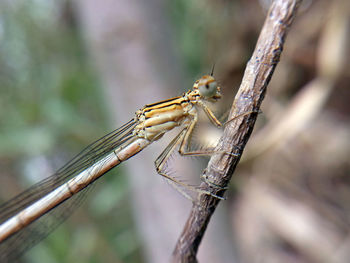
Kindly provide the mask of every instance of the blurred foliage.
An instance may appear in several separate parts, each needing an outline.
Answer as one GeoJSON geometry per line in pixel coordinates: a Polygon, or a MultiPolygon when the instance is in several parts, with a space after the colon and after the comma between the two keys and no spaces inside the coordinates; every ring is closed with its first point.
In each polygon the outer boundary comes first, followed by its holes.
{"type": "Polygon", "coordinates": [[[197,19],[196,14],[198,10],[196,3],[193,1],[180,0],[178,1],[168,1],[168,8],[171,22],[174,28],[174,32],[176,35],[176,47],[179,51],[179,54],[182,54],[187,66],[187,71],[190,76],[197,72],[203,63],[202,56],[203,52],[206,50],[205,45],[205,34],[206,28],[204,24],[203,24],[206,19],[205,15],[203,13],[201,19],[197,19]]]}
{"type": "Polygon", "coordinates": [[[217,62],[218,58],[217,48],[224,44],[217,39],[224,37],[222,34],[225,32],[227,19],[231,16],[231,13],[234,9],[234,2],[227,2],[225,5],[225,12],[220,7],[222,3],[218,2],[214,4],[207,1],[194,1],[178,0],[176,1],[167,1],[167,11],[169,19],[172,23],[173,29],[175,35],[176,43],[175,47],[185,63],[185,72],[192,78],[200,72],[200,75],[203,74],[203,69],[209,71],[211,66],[217,62]]]}
{"type": "Polygon", "coordinates": [[[0,126],[1,132],[0,151],[8,155],[29,154],[36,154],[47,151],[53,145],[60,145],[67,146],[77,139],[83,142],[104,130],[105,117],[101,94],[97,88],[97,80],[87,60],[83,45],[75,26],[59,12],[61,3],[56,3],[52,1],[16,1],[12,4],[1,3],[1,20],[0,73],[1,93],[0,102],[3,109],[0,113],[0,126]],[[78,131],[75,126],[81,127],[78,131]]]}
{"type": "MultiPolygon", "coordinates": [[[[89,60],[69,2],[65,1],[1,1],[0,6],[0,127],[0,163],[2,167],[0,193],[0,199],[5,200],[17,193],[23,187],[27,186],[51,173],[94,139],[103,135],[112,128],[108,126],[108,113],[99,81],[89,60]]],[[[94,190],[95,194],[88,203],[88,208],[78,212],[76,218],[86,218],[81,227],[76,228],[75,216],[52,234],[48,238],[26,254],[27,262],[108,262],[115,262],[121,258],[125,262],[139,262],[139,242],[131,221],[127,195],[127,182],[122,176],[115,176],[116,171],[111,173],[101,184],[105,186],[94,190]],[[97,223],[101,229],[90,228],[97,223]],[[110,246],[102,246],[106,242],[110,246]],[[92,248],[96,247],[98,252],[92,248]]]]}
{"type": "MultiPolygon", "coordinates": [[[[235,189],[229,193],[227,205],[228,231],[235,237],[240,257],[248,262],[274,262],[329,262],[326,254],[333,254],[339,258],[338,262],[350,262],[347,250],[350,225],[349,212],[349,111],[349,67],[348,35],[349,10],[342,6],[346,1],[321,1],[304,1],[288,38],[282,58],[271,81],[253,137],[249,142],[235,179],[235,189]],[[321,251],[335,251],[335,245],[342,248],[334,253],[317,253],[321,251]],[[295,110],[299,110],[298,118],[294,118],[295,110]],[[320,93],[307,93],[315,89],[320,93]]],[[[109,114],[99,80],[89,57],[74,13],[69,1],[35,0],[0,1],[0,160],[1,170],[0,199],[5,200],[19,192],[35,176],[37,180],[48,175],[94,139],[112,129],[108,126],[109,114]]],[[[167,2],[166,18],[172,21],[176,42],[175,48],[185,61],[187,74],[192,77],[216,64],[215,74],[226,96],[223,101],[231,102],[263,23],[268,1],[197,1],[176,0],[167,2]]],[[[119,167],[97,184],[84,209],[80,210],[43,242],[26,254],[27,262],[142,262],[142,248],[130,214],[126,177],[113,175],[122,171],[119,167]]]]}

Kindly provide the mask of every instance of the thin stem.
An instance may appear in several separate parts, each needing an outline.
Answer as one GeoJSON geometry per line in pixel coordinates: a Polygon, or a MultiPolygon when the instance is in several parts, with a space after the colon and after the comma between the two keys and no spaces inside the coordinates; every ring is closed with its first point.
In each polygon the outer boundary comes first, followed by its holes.
{"type": "Polygon", "coordinates": [[[225,128],[224,133],[215,150],[217,153],[212,156],[204,173],[205,181],[201,184],[201,188],[205,191],[213,193],[213,196],[205,194],[200,195],[197,203],[193,204],[192,210],[181,235],[178,240],[172,256],[172,262],[197,262],[196,255],[201,241],[210,219],[216,208],[220,200],[214,196],[222,196],[227,188],[227,187],[240,158],[233,154],[241,155],[246,144],[253,130],[254,125],[269,82],[280,58],[286,36],[299,7],[301,0],[276,0],[272,4],[268,13],[254,52],[247,65],[243,79],[239,90],[232,105],[230,115],[228,119],[232,119],[225,128]],[[242,117],[233,119],[235,116],[242,114],[242,117]],[[241,113],[250,112],[250,114],[243,114],[241,113]]]}

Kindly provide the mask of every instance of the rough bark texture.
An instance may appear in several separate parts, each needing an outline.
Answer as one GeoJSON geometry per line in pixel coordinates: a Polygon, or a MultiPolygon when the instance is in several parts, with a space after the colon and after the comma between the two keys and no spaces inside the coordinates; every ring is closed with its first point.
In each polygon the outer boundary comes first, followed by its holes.
{"type": "MultiPolygon", "coordinates": [[[[206,179],[200,186],[206,191],[209,191],[216,195],[222,196],[239,161],[244,148],[251,134],[262,102],[269,82],[280,58],[286,36],[289,28],[295,16],[301,1],[293,0],[278,0],[273,3],[268,13],[254,52],[250,60],[247,65],[241,85],[233,103],[229,119],[232,119],[225,128],[224,133],[216,148],[218,153],[212,156],[203,175],[206,179]]],[[[196,255],[209,221],[220,200],[213,196],[202,194],[198,198],[198,202],[194,203],[186,224],[173,253],[172,262],[197,262],[196,255]]]]}

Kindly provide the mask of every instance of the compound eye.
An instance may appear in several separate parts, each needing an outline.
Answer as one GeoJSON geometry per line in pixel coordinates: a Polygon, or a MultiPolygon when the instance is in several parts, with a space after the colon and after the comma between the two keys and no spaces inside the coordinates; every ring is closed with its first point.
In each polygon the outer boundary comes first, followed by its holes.
{"type": "Polygon", "coordinates": [[[216,81],[212,81],[214,82],[207,83],[199,86],[199,91],[202,96],[205,97],[209,98],[215,96],[217,92],[217,85],[216,81]]]}

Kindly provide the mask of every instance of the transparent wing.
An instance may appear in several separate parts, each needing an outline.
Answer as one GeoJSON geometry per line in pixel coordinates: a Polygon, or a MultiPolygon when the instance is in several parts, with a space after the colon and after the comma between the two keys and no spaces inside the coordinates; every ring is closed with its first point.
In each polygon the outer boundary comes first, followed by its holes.
{"type": "Polygon", "coordinates": [[[51,232],[56,228],[75,211],[78,206],[84,201],[87,194],[93,187],[89,187],[84,189],[60,205],[56,208],[47,213],[23,229],[8,238],[0,244],[0,263],[7,263],[22,262],[20,258],[22,254],[34,246],[42,240],[51,232]]]}
{"type": "MultiPolygon", "coordinates": [[[[133,132],[137,122],[133,119],[121,127],[104,136],[88,146],[77,155],[70,161],[51,176],[39,182],[0,206],[0,222],[3,222],[15,215],[22,210],[35,202],[71,178],[78,174],[106,156],[112,151],[121,146],[126,145],[135,139],[133,132]]],[[[14,262],[15,258],[47,236],[51,231],[67,218],[84,199],[88,188],[86,188],[43,216],[25,228],[0,243],[0,262],[14,262]]]]}

